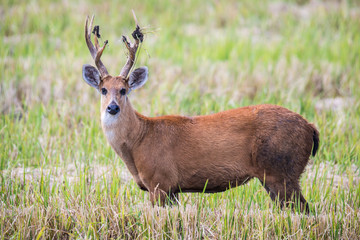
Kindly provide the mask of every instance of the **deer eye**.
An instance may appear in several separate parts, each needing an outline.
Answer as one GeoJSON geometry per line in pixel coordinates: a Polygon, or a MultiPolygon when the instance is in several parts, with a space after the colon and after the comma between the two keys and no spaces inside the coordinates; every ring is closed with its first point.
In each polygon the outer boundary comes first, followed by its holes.
{"type": "Polygon", "coordinates": [[[120,91],[121,96],[122,95],[125,95],[126,93],[126,89],[124,88],[123,87],[120,91]]]}
{"type": "Polygon", "coordinates": [[[107,93],[107,89],[103,88],[101,90],[101,94],[104,95],[108,94],[107,93]]]}

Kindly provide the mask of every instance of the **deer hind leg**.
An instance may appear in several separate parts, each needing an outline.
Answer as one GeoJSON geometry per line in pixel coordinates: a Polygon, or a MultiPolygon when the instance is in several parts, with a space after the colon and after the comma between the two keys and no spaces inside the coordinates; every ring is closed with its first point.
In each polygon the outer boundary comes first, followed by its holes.
{"type": "Polygon", "coordinates": [[[291,204],[295,210],[300,205],[300,211],[309,213],[309,206],[302,194],[300,188],[298,181],[283,180],[277,181],[264,181],[260,180],[263,186],[269,194],[272,200],[277,203],[282,207],[285,205],[289,206],[291,204]]]}

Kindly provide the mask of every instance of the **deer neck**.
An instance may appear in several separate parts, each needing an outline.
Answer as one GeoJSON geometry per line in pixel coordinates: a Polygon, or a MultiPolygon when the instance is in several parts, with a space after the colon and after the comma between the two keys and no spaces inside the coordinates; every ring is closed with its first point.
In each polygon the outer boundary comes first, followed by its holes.
{"type": "Polygon", "coordinates": [[[131,105],[129,100],[121,109],[118,117],[112,121],[107,121],[104,119],[104,115],[102,115],[102,127],[106,137],[108,141],[117,154],[126,162],[133,161],[132,157],[132,153],[134,149],[140,142],[145,132],[145,118],[134,110],[131,105]]]}

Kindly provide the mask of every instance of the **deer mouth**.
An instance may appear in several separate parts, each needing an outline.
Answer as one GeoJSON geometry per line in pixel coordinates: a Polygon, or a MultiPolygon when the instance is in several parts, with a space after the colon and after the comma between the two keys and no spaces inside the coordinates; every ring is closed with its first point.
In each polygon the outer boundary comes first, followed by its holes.
{"type": "Polygon", "coordinates": [[[120,114],[120,110],[115,113],[115,110],[108,110],[106,109],[101,115],[101,121],[104,126],[110,126],[116,123],[118,120],[120,114]],[[109,112],[112,111],[114,112],[109,112]]]}

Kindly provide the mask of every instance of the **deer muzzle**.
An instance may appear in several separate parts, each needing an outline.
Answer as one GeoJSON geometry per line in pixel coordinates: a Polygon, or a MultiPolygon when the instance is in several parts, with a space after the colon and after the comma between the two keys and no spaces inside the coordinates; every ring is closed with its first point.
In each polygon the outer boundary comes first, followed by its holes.
{"type": "Polygon", "coordinates": [[[108,105],[107,110],[107,112],[111,114],[112,115],[116,115],[120,110],[120,108],[116,103],[112,102],[108,105]]]}

